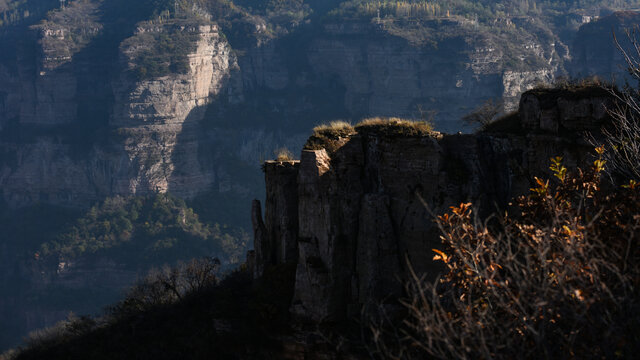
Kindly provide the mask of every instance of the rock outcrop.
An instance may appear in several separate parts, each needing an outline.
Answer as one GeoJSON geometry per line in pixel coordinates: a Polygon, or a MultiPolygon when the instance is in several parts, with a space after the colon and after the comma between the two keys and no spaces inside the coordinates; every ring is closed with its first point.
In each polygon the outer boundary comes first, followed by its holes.
{"type": "Polygon", "coordinates": [[[441,270],[432,259],[432,249],[439,247],[439,233],[432,215],[444,213],[451,206],[466,202],[475,203],[482,217],[507,206],[512,197],[527,193],[532,184],[532,176],[548,174],[549,157],[561,155],[568,166],[583,164],[591,157],[591,146],[583,137],[585,131],[597,131],[608,118],[604,107],[612,105],[602,89],[587,89],[532,91],[525,93],[520,102],[519,114],[503,119],[501,124],[486,132],[470,135],[391,136],[373,131],[359,132],[336,141],[330,149],[303,150],[299,161],[289,165],[273,162],[266,162],[267,196],[265,206],[268,216],[260,233],[265,237],[256,239],[256,248],[269,249],[269,254],[262,250],[262,265],[297,261],[296,281],[292,312],[299,316],[317,321],[339,321],[358,314],[361,308],[371,302],[381,302],[401,295],[409,265],[417,272],[433,279],[441,270]],[[297,258],[272,256],[273,249],[293,249],[292,238],[297,242],[297,258]],[[274,217],[273,211],[280,211],[282,218],[274,217]]]}

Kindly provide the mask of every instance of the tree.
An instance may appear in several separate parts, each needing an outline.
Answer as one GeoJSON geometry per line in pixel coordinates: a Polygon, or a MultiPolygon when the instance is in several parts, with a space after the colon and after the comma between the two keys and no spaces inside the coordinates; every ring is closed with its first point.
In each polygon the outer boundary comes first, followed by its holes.
{"type": "MultiPolygon", "coordinates": [[[[628,179],[640,180],[640,91],[637,87],[626,83],[621,92],[612,87],[608,90],[616,101],[614,107],[608,110],[612,120],[610,127],[603,130],[604,142],[607,147],[608,151],[605,155],[609,170],[613,177],[628,179]]],[[[624,58],[628,72],[633,81],[640,82],[640,43],[638,39],[638,27],[632,31],[626,31],[625,35],[629,43],[624,45],[620,43],[614,33],[614,40],[617,47],[624,58]]],[[[592,144],[600,141],[593,139],[592,144]]]]}
{"type": "Polygon", "coordinates": [[[480,128],[483,128],[495,121],[497,117],[503,110],[504,106],[502,100],[488,99],[473,111],[463,117],[462,119],[465,124],[473,126],[480,126],[480,128]]]}

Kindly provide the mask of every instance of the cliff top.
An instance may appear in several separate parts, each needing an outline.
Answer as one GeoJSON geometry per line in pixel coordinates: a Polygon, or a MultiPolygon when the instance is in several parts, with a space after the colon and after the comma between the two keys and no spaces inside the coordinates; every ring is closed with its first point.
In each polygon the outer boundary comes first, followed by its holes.
{"type": "MultiPolygon", "coordinates": [[[[532,129],[524,124],[523,116],[523,111],[527,113],[524,118],[529,119],[532,111],[537,113],[541,111],[555,108],[567,117],[575,116],[582,119],[581,123],[571,124],[570,129],[589,129],[605,120],[607,113],[604,99],[612,99],[611,91],[617,91],[613,86],[599,82],[596,78],[579,82],[568,81],[557,85],[553,88],[541,87],[527,91],[522,95],[522,99],[535,98],[535,107],[540,110],[522,109],[522,102],[518,111],[506,114],[482,128],[480,132],[519,135],[524,135],[532,129]],[[574,104],[564,104],[564,102],[579,102],[585,100],[595,106],[590,110],[574,104]]],[[[405,137],[441,137],[443,134],[434,130],[431,123],[424,121],[417,121],[392,117],[375,117],[366,119],[355,125],[342,121],[336,121],[314,127],[312,134],[304,146],[304,150],[317,150],[324,149],[331,153],[338,149],[356,135],[372,135],[390,138],[405,137]]],[[[536,127],[534,129],[547,131],[549,129],[536,127]]]]}
{"type": "Polygon", "coordinates": [[[605,83],[596,78],[592,79],[587,79],[577,82],[571,81],[567,81],[563,83],[554,84],[554,88],[546,87],[539,87],[525,92],[523,95],[532,94],[544,98],[555,99],[559,98],[572,99],[577,99],[609,97],[611,96],[611,90],[616,91],[616,89],[610,84],[605,83]]]}
{"type": "Polygon", "coordinates": [[[312,134],[304,146],[304,150],[314,150],[325,149],[329,152],[333,152],[347,141],[351,137],[358,134],[365,135],[375,135],[387,137],[421,137],[438,135],[439,133],[433,130],[433,126],[429,122],[423,121],[416,121],[394,117],[376,117],[363,120],[354,126],[347,122],[341,121],[336,121],[315,127],[312,134]]]}

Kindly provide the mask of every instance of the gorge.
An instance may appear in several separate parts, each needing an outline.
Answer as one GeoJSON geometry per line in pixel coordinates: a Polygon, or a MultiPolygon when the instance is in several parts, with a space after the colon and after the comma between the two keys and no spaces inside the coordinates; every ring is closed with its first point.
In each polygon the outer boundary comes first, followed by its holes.
{"type": "MultiPolygon", "coordinates": [[[[129,265],[100,249],[95,257],[66,258],[58,253],[45,257],[41,246],[61,242],[80,219],[91,219],[92,208],[103,208],[115,199],[151,198],[165,192],[188,202],[171,210],[171,222],[193,207],[204,227],[220,225],[220,237],[233,233],[234,251],[184,254],[184,260],[191,256],[219,256],[228,267],[238,266],[237,253],[245,252],[250,223],[248,207],[252,199],[266,197],[263,220],[256,204],[252,215],[256,229],[264,227],[251,257],[255,273],[269,265],[295,264],[297,276],[292,310],[298,315],[318,321],[346,319],[368,301],[401,291],[393,274],[406,272],[404,254],[409,253],[421,271],[436,272],[431,263],[417,260],[430,257],[435,229],[420,198],[437,214],[462,201],[479,202],[487,214],[530,188],[530,176],[546,171],[550,156],[562,155],[574,166],[589,156],[590,146],[579,139],[580,132],[597,128],[606,117],[606,95],[597,89],[543,90],[563,77],[622,74],[620,54],[611,41],[610,28],[619,34],[640,22],[634,11],[613,12],[598,3],[592,9],[497,11],[490,17],[457,9],[420,18],[381,12],[360,14],[358,1],[299,1],[258,3],[251,1],[139,1],[135,6],[123,0],[31,1],[0,1],[0,190],[3,238],[0,242],[1,275],[0,322],[14,326],[1,335],[0,348],[13,345],[30,330],[51,325],[71,312],[91,313],[117,299],[136,279],[161,262],[129,265]],[[390,137],[363,129],[335,139],[330,149],[307,147],[296,162],[265,162],[265,189],[259,166],[280,148],[303,149],[313,126],[338,119],[355,123],[365,118],[391,116],[431,121],[436,131],[427,136],[390,137]],[[505,105],[505,128],[476,134],[460,118],[491,98],[505,105]],[[35,234],[33,244],[20,235],[46,223],[45,218],[60,224],[58,229],[35,234]],[[80,303],[48,302],[53,290],[80,303]],[[20,223],[20,213],[34,210],[37,215],[20,223]]],[[[617,10],[634,8],[630,0],[617,10]]]]}

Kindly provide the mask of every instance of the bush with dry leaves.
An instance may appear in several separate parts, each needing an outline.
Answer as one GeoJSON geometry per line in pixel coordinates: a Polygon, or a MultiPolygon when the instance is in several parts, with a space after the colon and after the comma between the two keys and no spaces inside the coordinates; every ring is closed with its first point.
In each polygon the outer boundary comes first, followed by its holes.
{"type": "Polygon", "coordinates": [[[550,169],[555,176],[549,180],[535,179],[536,183],[529,195],[518,198],[514,205],[518,211],[481,222],[474,216],[472,204],[462,204],[436,220],[442,231],[442,248],[434,249],[435,259],[444,262],[446,272],[434,284],[412,272],[407,287],[407,298],[402,301],[408,314],[402,325],[389,327],[372,326],[375,343],[374,355],[385,358],[406,359],[430,357],[447,359],[512,358],[631,358],[640,350],[640,307],[638,302],[640,281],[640,185],[633,181],[616,189],[603,189],[601,178],[605,164],[602,147],[596,149],[599,156],[589,169],[570,171],[562,165],[562,158],[552,158],[550,169]]]}

